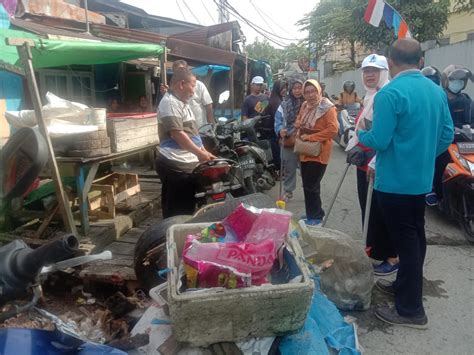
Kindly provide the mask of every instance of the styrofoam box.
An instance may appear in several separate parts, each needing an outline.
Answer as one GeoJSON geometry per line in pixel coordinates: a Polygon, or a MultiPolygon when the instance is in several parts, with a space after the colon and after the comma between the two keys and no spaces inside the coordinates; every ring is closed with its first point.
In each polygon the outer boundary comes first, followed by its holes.
{"type": "Polygon", "coordinates": [[[167,239],[168,267],[170,271],[168,278],[168,299],[170,314],[172,320],[174,335],[178,341],[191,346],[205,346],[219,342],[235,342],[251,337],[277,336],[298,331],[304,324],[312,299],[314,288],[314,283],[310,276],[307,265],[303,261],[303,253],[297,240],[288,237],[287,242],[289,249],[294,256],[303,275],[302,282],[277,285],[270,285],[254,286],[232,290],[220,288],[178,293],[178,270],[186,235],[198,233],[210,223],[173,225],[168,231],[167,239]]]}

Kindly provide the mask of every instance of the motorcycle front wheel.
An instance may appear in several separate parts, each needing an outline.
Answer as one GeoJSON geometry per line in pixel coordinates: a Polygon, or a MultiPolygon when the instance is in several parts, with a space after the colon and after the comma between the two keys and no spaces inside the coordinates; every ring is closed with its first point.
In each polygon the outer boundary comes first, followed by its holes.
{"type": "Polygon", "coordinates": [[[254,181],[253,176],[249,176],[245,178],[244,179],[244,183],[247,194],[252,194],[257,192],[256,186],[254,181]]]}

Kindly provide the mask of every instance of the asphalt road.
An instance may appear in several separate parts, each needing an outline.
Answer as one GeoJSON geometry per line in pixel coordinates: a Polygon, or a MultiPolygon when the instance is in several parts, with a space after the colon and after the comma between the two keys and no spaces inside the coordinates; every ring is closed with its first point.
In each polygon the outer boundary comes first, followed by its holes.
{"type": "MultiPolygon", "coordinates": [[[[429,330],[421,330],[392,326],[379,321],[373,314],[374,307],[383,303],[389,303],[393,301],[374,289],[371,309],[365,312],[352,312],[351,315],[357,318],[359,340],[366,354],[474,354],[474,277],[473,273],[474,257],[474,247],[465,240],[459,227],[434,210],[428,209],[426,213],[426,227],[428,246],[424,272],[424,304],[429,321],[429,330]]],[[[362,237],[360,211],[357,198],[355,168],[351,167],[344,181],[328,220],[327,227],[342,231],[363,244],[362,237]]],[[[326,211],[345,168],[345,154],[340,146],[334,145],[332,157],[322,183],[322,192],[323,206],[326,211]]],[[[293,199],[287,204],[287,208],[297,216],[304,215],[304,202],[300,179],[293,199]]],[[[279,193],[279,185],[270,192],[276,199],[279,193]]]]}

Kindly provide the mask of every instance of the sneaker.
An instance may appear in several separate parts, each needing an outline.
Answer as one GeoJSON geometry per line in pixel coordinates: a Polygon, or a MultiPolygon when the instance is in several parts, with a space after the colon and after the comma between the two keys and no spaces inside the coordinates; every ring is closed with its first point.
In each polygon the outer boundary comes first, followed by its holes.
{"type": "Polygon", "coordinates": [[[384,261],[384,262],[376,266],[374,266],[374,274],[378,276],[387,276],[397,272],[399,267],[398,263],[393,265],[386,261],[384,261]]]}
{"type": "Polygon", "coordinates": [[[428,328],[427,324],[428,320],[426,315],[421,316],[409,317],[404,317],[398,314],[395,307],[384,306],[379,308],[375,312],[375,316],[379,319],[389,324],[402,326],[419,329],[426,329],[428,328]]]}
{"type": "Polygon", "coordinates": [[[283,195],[283,200],[287,202],[292,198],[293,198],[293,193],[291,192],[285,192],[283,195]]]}
{"type": "Polygon", "coordinates": [[[432,192],[425,195],[425,201],[426,205],[432,207],[437,206],[439,201],[438,200],[437,194],[434,192],[432,192]]]}
{"type": "Polygon", "coordinates": [[[322,221],[321,219],[304,219],[305,224],[309,226],[317,226],[321,225],[322,221]]]}
{"type": "Polygon", "coordinates": [[[381,280],[377,280],[375,284],[376,288],[380,290],[383,293],[393,296],[395,296],[395,289],[393,285],[393,282],[387,281],[389,280],[379,279],[381,280]]]}

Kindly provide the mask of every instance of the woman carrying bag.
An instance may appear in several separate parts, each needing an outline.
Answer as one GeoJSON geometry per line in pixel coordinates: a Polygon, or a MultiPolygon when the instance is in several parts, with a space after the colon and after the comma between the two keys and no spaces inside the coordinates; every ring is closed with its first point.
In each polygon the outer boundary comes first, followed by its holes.
{"type": "Polygon", "coordinates": [[[303,103],[295,125],[298,130],[296,136],[294,151],[299,154],[305,202],[306,216],[304,220],[307,225],[317,225],[321,223],[325,214],[322,208],[320,189],[320,185],[330,158],[333,137],[338,133],[338,127],[336,109],[333,103],[328,99],[322,96],[322,90],[318,82],[314,79],[310,79],[305,82],[303,86],[303,94],[306,101],[303,103]]]}
{"type": "Polygon", "coordinates": [[[302,93],[303,81],[298,79],[291,79],[289,83],[289,91],[288,95],[279,107],[275,115],[275,131],[280,140],[283,175],[283,185],[284,191],[283,198],[286,202],[293,197],[293,192],[296,187],[296,174],[298,163],[298,155],[294,151],[294,147],[296,131],[294,125],[304,99],[302,93]]]}

